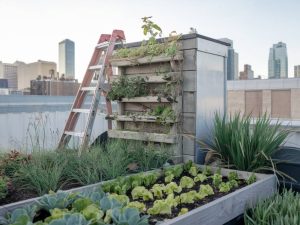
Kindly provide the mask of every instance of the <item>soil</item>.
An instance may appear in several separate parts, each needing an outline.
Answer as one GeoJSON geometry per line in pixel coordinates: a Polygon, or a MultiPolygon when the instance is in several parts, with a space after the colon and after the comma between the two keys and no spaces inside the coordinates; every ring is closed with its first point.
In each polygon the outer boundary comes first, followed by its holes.
{"type": "MultiPolygon", "coordinates": [[[[36,193],[28,190],[25,190],[17,188],[17,186],[13,184],[10,184],[8,187],[8,192],[7,196],[3,199],[0,200],[0,206],[20,201],[37,197],[39,197],[40,196],[36,193]]],[[[68,190],[74,188],[84,186],[77,183],[67,183],[60,188],[62,190],[68,190]]]]}
{"type": "MultiPolygon", "coordinates": [[[[181,208],[188,208],[189,211],[192,210],[217,199],[235,191],[246,186],[247,184],[245,180],[240,179],[238,182],[239,186],[236,188],[231,189],[230,191],[226,193],[221,192],[220,193],[218,189],[214,187],[212,182],[212,178],[208,178],[206,181],[202,182],[196,182],[193,188],[187,189],[183,189],[182,193],[188,192],[194,190],[198,192],[201,184],[208,184],[212,187],[214,191],[214,195],[209,196],[201,200],[195,201],[195,203],[191,204],[180,204],[175,208],[172,209],[172,214],[170,215],[151,215],[149,218],[149,224],[151,225],[155,225],[157,222],[175,218],[176,216],[177,218],[179,211],[180,213],[181,208]]],[[[151,201],[147,201],[139,200],[139,202],[143,202],[146,206],[147,210],[153,206],[153,202],[158,199],[153,198],[155,199],[151,201]]],[[[156,183],[160,184],[165,183],[162,176],[156,183]]],[[[176,178],[173,180],[178,186],[180,182],[180,178],[176,178]]],[[[228,181],[227,177],[223,177],[221,181],[226,182],[228,181]]],[[[188,173],[184,172],[181,177],[183,176],[187,176],[191,177],[188,173]]],[[[126,194],[129,196],[131,201],[133,201],[131,198],[131,191],[130,191],[126,194]]],[[[179,194],[178,194],[174,196],[181,195],[179,194]]],[[[150,188],[152,187],[148,187],[146,188],[150,188]]]]}

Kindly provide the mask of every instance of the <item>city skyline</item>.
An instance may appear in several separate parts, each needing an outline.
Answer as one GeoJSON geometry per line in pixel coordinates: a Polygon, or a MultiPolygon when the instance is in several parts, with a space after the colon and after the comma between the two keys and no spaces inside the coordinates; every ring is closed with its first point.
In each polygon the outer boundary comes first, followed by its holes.
{"type": "Polygon", "coordinates": [[[108,2],[92,0],[84,1],[62,1],[54,0],[47,3],[30,0],[25,2],[14,0],[0,0],[0,18],[3,23],[4,32],[1,37],[0,48],[0,61],[12,63],[17,60],[29,62],[39,59],[58,62],[57,53],[57,43],[61,40],[69,38],[76,43],[76,78],[81,79],[85,71],[98,38],[101,33],[110,33],[114,29],[123,29],[127,38],[127,42],[140,41],[147,38],[142,35],[140,17],[153,15],[153,20],[162,27],[164,36],[168,36],[171,31],[175,30],[179,33],[188,33],[191,26],[196,28],[199,34],[215,38],[227,37],[233,40],[235,49],[239,54],[239,71],[243,71],[243,64],[251,64],[256,76],[260,74],[267,78],[268,72],[268,62],[269,46],[280,41],[286,42],[289,47],[289,77],[294,75],[293,66],[300,64],[300,31],[294,28],[298,26],[299,16],[297,10],[300,6],[300,2],[293,0],[283,2],[267,0],[263,1],[254,0],[250,1],[192,1],[182,10],[182,1],[154,1],[141,5],[139,1],[131,0],[126,2],[118,1],[108,2]],[[104,6],[107,10],[101,10],[104,6]],[[22,33],[22,41],[19,40],[22,33]],[[273,28],[276,23],[276,29],[273,28]]]}

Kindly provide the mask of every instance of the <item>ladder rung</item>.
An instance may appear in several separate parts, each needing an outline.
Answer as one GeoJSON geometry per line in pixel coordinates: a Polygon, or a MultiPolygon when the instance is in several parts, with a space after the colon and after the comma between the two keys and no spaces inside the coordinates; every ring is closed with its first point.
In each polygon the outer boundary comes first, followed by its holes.
{"type": "Polygon", "coordinates": [[[96,44],[96,48],[104,48],[108,47],[110,43],[108,42],[104,42],[102,43],[101,43],[97,45],[96,44]]]}
{"type": "Polygon", "coordinates": [[[85,109],[76,108],[72,109],[72,112],[81,113],[89,113],[90,111],[90,109],[85,109]]]}
{"type": "Polygon", "coordinates": [[[96,87],[82,87],[81,90],[84,91],[95,91],[96,89],[96,87]]]}
{"type": "Polygon", "coordinates": [[[76,136],[81,138],[85,135],[84,134],[83,132],[79,132],[65,131],[64,134],[72,136],[76,136]]]}
{"type": "Polygon", "coordinates": [[[89,69],[91,70],[95,70],[103,68],[102,67],[102,65],[93,65],[95,66],[90,66],[89,69]]]}

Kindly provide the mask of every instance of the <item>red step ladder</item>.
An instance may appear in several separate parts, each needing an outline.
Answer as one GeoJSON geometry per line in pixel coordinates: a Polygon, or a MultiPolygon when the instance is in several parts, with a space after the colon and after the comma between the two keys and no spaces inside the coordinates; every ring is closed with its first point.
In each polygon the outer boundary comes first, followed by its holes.
{"type": "MultiPolygon", "coordinates": [[[[102,34],[96,46],[92,57],[74,101],[63,132],[58,145],[58,149],[61,149],[67,146],[72,136],[79,137],[81,140],[78,154],[80,155],[82,151],[86,149],[89,143],[100,99],[101,92],[105,97],[110,88],[109,78],[112,74],[112,68],[109,60],[112,55],[116,43],[121,43],[125,40],[125,36],[123,30],[113,30],[112,34],[102,34]],[[81,113],[87,114],[87,118],[84,129],[83,131],[75,131],[76,126],[79,117],[81,113]],[[87,94],[91,91],[93,91],[92,101],[88,109],[83,108],[87,94]],[[92,81],[95,76],[97,80],[96,86],[92,86],[92,81]]],[[[106,98],[107,115],[112,114],[112,109],[111,102],[106,98]]],[[[108,120],[108,129],[112,129],[112,124],[111,120],[108,120]]]]}

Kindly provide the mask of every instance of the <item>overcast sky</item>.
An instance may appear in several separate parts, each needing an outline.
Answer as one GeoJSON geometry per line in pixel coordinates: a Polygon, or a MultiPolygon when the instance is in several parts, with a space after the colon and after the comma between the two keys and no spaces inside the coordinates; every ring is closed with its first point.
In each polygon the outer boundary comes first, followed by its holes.
{"type": "Polygon", "coordinates": [[[174,29],[178,33],[188,33],[190,27],[195,27],[200,34],[214,38],[228,37],[234,41],[234,48],[239,54],[239,66],[241,71],[245,63],[252,65],[255,75],[267,75],[268,59],[269,48],[275,43],[282,41],[288,44],[289,76],[293,76],[293,66],[300,63],[300,0],[294,0],[167,0],[121,0],[110,0],[106,1],[100,0],[0,0],[0,61],[11,63],[18,60],[28,63],[39,59],[44,60],[58,62],[58,41],[68,38],[75,42],[75,64],[76,78],[81,80],[91,56],[94,47],[101,33],[110,33],[114,29],[120,29],[124,30],[128,42],[139,41],[144,39],[141,28],[141,17],[148,16],[153,16],[153,20],[159,24],[166,36],[174,29]]]}

